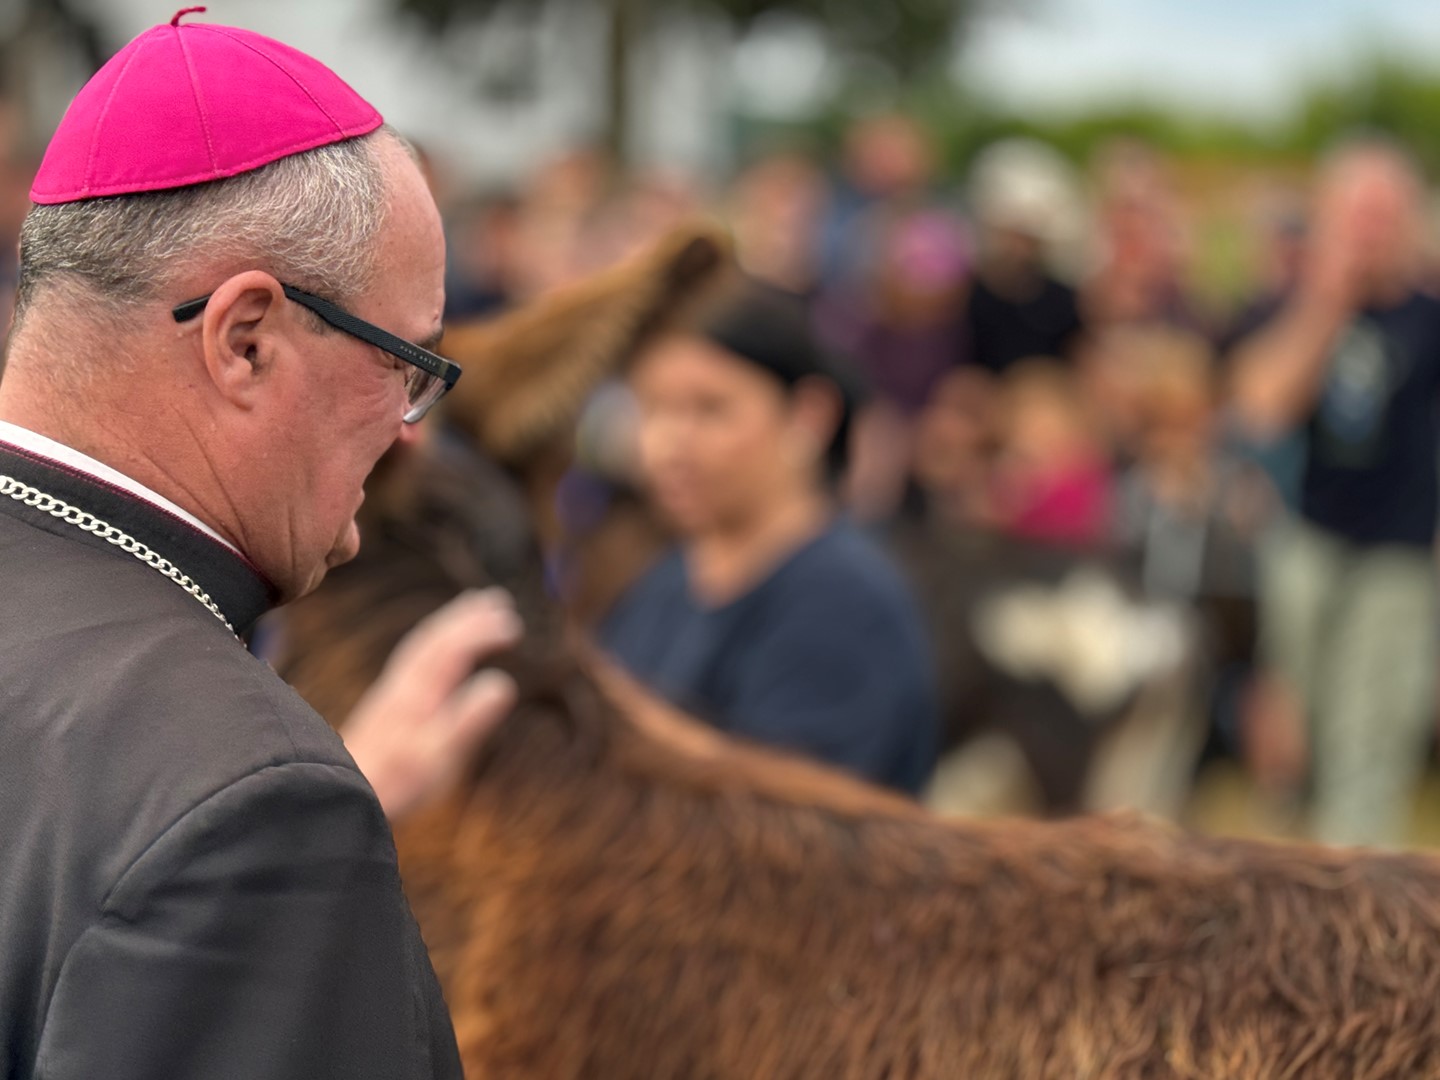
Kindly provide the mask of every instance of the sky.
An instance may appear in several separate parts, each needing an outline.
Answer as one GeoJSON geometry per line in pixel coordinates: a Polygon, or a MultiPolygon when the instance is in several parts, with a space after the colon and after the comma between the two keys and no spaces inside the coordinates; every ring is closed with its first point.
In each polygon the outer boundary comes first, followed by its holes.
{"type": "Polygon", "coordinates": [[[1260,121],[1279,118],[1304,86],[1316,80],[1341,77],[1367,55],[1380,50],[1392,51],[1440,71],[1440,0],[1024,0],[1031,13],[990,15],[974,29],[960,61],[962,75],[971,86],[998,102],[1023,109],[1063,110],[1126,99],[1185,105],[1260,121]]]}
{"type": "MultiPolygon", "coordinates": [[[[1130,98],[1224,112],[1257,121],[1279,118],[1305,82],[1340,75],[1377,48],[1390,47],[1440,69],[1440,0],[998,0],[1030,11],[1030,15],[990,15],[974,29],[959,62],[962,76],[985,95],[1018,108],[1056,111],[1130,98]]],[[[598,107],[598,27],[576,16],[558,25],[538,63],[548,93],[531,108],[493,108],[478,100],[454,66],[435,63],[435,45],[387,17],[393,0],[213,0],[204,21],[224,21],[277,36],[332,65],[406,131],[444,152],[461,174],[485,181],[514,177],[591,126],[598,107]]],[[[732,73],[743,76],[724,93],[727,60],[703,40],[661,50],[665,71],[647,63],[636,100],[635,130],[645,135],[642,158],[700,168],[723,165],[727,102],[745,105],[751,112],[797,110],[826,82],[824,48],[800,41],[772,41],[763,48],[742,49],[732,73]]],[[[123,41],[156,21],[155,0],[73,0],[103,17],[114,40],[123,41]]],[[[451,52],[466,55],[479,43],[468,38],[449,42],[451,52]]],[[[75,87],[62,88],[54,121],[75,87]]]]}

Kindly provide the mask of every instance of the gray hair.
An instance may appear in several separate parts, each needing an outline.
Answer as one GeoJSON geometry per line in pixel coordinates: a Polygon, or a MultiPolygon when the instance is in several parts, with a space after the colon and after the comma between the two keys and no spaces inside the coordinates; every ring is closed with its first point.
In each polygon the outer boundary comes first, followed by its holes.
{"type": "Polygon", "coordinates": [[[376,138],[400,139],[388,126],[375,133],[289,156],[239,176],[173,190],[32,207],[20,234],[20,267],[15,318],[17,326],[35,297],[48,287],[79,288],[85,300],[103,304],[102,314],[120,315],[136,306],[158,300],[177,302],[190,298],[173,294],[182,275],[208,263],[234,265],[237,260],[251,261],[286,282],[342,302],[362,292],[374,278],[376,255],[373,241],[383,222],[387,200],[383,169],[376,151],[376,138]]]}

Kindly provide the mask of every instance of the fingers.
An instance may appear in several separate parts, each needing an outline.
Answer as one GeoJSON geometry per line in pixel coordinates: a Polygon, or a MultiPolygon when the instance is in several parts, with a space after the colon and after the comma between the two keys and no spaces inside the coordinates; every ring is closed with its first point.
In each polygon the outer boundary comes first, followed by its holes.
{"type": "Polygon", "coordinates": [[[417,625],[395,649],[382,677],[387,682],[402,682],[412,688],[429,687],[434,698],[445,698],[485,657],[518,643],[523,630],[523,625],[508,594],[498,588],[463,593],[417,625]]]}
{"type": "Polygon", "coordinates": [[[449,752],[460,757],[466,756],[484,736],[511,712],[518,699],[518,689],[513,679],[505,673],[493,670],[485,670],[474,676],[457,691],[447,708],[449,724],[445,725],[449,752]]]}
{"type": "Polygon", "coordinates": [[[419,623],[397,650],[397,656],[410,651],[423,652],[452,649],[469,641],[475,633],[504,633],[506,626],[511,628],[511,637],[518,637],[520,629],[519,617],[515,612],[513,598],[499,587],[462,593],[419,623]]]}
{"type": "MultiPolygon", "coordinates": [[[[352,756],[369,781],[388,818],[395,821],[442,793],[452,784],[478,744],[512,711],[518,698],[515,682],[503,673],[487,669],[472,677],[442,706],[418,718],[413,716],[403,739],[375,737],[346,738],[352,756]]],[[[387,722],[394,724],[399,715],[391,712],[387,722]]],[[[395,729],[381,734],[395,736],[395,729]]]]}
{"type": "Polygon", "coordinates": [[[518,643],[523,628],[510,596],[498,588],[464,593],[416,626],[395,649],[380,678],[352,712],[342,732],[347,746],[391,819],[408,811],[450,784],[478,743],[514,708],[519,693],[511,676],[492,670],[474,671],[487,656],[518,643]]]}
{"type": "Polygon", "coordinates": [[[464,593],[416,626],[396,648],[378,681],[353,710],[342,732],[353,759],[369,780],[387,815],[395,819],[446,788],[481,740],[514,708],[519,691],[510,676],[494,670],[474,671],[489,655],[518,643],[523,628],[510,596],[498,588],[464,593]]]}

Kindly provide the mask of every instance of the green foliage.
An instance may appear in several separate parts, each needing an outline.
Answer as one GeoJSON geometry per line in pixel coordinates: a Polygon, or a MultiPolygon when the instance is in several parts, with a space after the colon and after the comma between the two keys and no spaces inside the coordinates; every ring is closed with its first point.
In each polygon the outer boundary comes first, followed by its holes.
{"type": "Polygon", "coordinates": [[[1386,132],[1408,145],[1432,175],[1440,174],[1440,75],[1389,57],[1376,56],[1360,77],[1347,84],[1315,87],[1307,97],[1290,133],[1292,149],[1305,154],[1319,152],[1339,135],[1359,128],[1386,132]]]}
{"type": "Polygon", "coordinates": [[[885,62],[901,79],[909,79],[942,65],[950,56],[954,42],[968,19],[985,0],[394,0],[399,10],[416,17],[432,31],[442,32],[459,19],[484,19],[503,7],[517,3],[533,9],[546,3],[561,4],[601,3],[608,9],[626,8],[638,25],[686,8],[720,12],[742,29],[764,16],[786,13],[812,19],[825,28],[836,52],[860,54],[885,62]]]}
{"type": "Polygon", "coordinates": [[[928,120],[944,148],[946,163],[960,169],[979,148],[997,137],[1026,134],[1047,141],[1076,161],[1084,161],[1097,146],[1118,135],[1138,137],[1177,158],[1262,163],[1281,163],[1310,160],[1345,134],[1365,130],[1390,134],[1410,148],[1432,176],[1440,177],[1440,71],[1426,70],[1384,55],[1376,55],[1349,80],[1312,83],[1289,118],[1267,126],[1229,117],[1135,103],[1120,103],[1066,116],[1013,114],[968,98],[954,90],[917,89],[915,111],[928,120]]]}
{"type": "MultiPolygon", "coordinates": [[[[534,17],[544,5],[599,5],[630,33],[642,36],[664,15],[688,8],[723,13],[741,30],[763,17],[787,13],[811,19],[824,28],[837,57],[867,62],[847,65],[855,74],[826,113],[800,125],[803,142],[832,145],[849,116],[877,104],[872,85],[877,66],[894,76],[901,104],[925,121],[938,136],[945,164],[959,171],[984,144],[1007,135],[1030,135],[1051,143],[1078,162],[1087,158],[1097,145],[1119,134],[1139,137],[1179,158],[1269,162],[1309,159],[1346,132],[1361,128],[1386,132],[1405,142],[1433,175],[1440,176],[1440,71],[1422,69],[1377,52],[1355,78],[1314,82],[1290,118],[1267,127],[1239,119],[1128,101],[1066,115],[1016,115],[961,94],[945,69],[972,18],[984,10],[1033,6],[1037,0],[392,0],[396,7],[439,35],[459,20],[486,19],[502,9],[534,17]]],[[[735,130],[744,145],[774,141],[775,132],[764,122],[739,116],[735,130]]]]}
{"type": "Polygon", "coordinates": [[[627,130],[629,115],[628,58],[637,43],[649,37],[665,17],[687,9],[726,16],[741,32],[763,16],[789,14],[811,20],[825,31],[830,46],[839,56],[864,58],[900,83],[942,70],[966,21],[982,3],[1017,3],[1025,0],[392,0],[400,14],[412,17],[437,37],[460,21],[482,21],[503,12],[527,16],[534,28],[545,6],[586,6],[605,13],[609,21],[608,68],[604,90],[608,104],[605,143],[622,160],[628,147],[627,130]]]}

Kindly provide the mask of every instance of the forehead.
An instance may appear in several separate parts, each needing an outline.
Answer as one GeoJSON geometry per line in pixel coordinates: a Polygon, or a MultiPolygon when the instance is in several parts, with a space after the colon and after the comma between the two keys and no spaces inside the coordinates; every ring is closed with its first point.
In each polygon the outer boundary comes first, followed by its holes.
{"type": "Polygon", "coordinates": [[[380,149],[387,190],[386,217],[376,238],[376,277],[359,306],[365,310],[356,312],[410,340],[423,340],[438,329],[444,302],[445,241],[438,209],[418,167],[399,144],[387,140],[380,149]]]}
{"type": "Polygon", "coordinates": [[[1395,156],[1378,151],[1358,151],[1347,158],[1342,159],[1333,166],[1322,188],[1322,193],[1351,203],[1376,200],[1407,201],[1420,195],[1420,181],[1408,164],[1395,156]]]}
{"type": "Polygon", "coordinates": [[[784,386],[778,378],[751,362],[708,339],[690,334],[672,334],[658,338],[641,352],[632,369],[632,381],[640,394],[661,391],[673,393],[695,392],[757,397],[771,400],[785,397],[784,386]]]}

